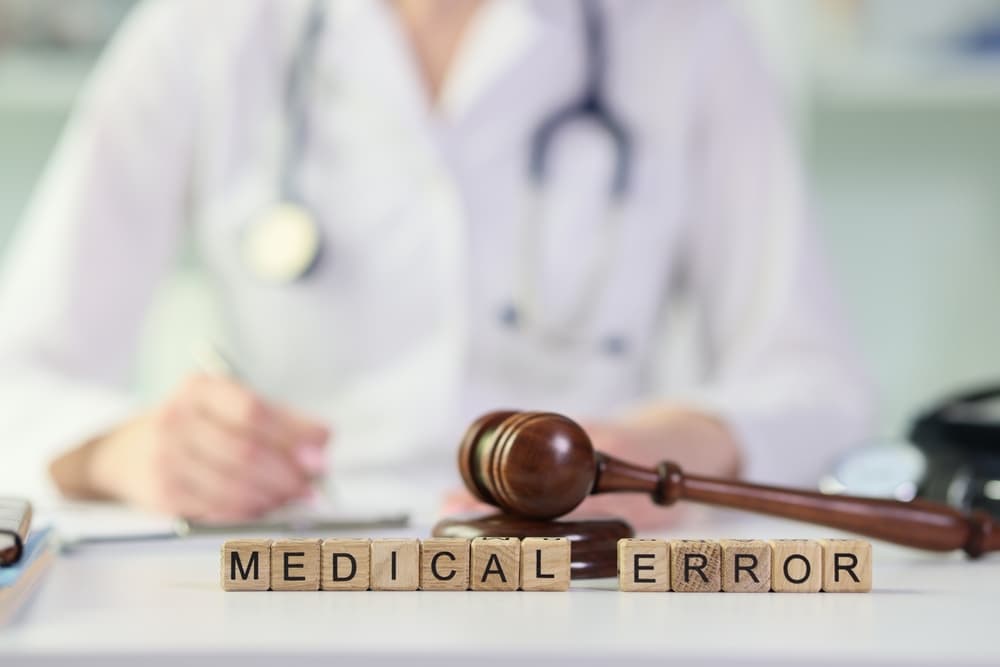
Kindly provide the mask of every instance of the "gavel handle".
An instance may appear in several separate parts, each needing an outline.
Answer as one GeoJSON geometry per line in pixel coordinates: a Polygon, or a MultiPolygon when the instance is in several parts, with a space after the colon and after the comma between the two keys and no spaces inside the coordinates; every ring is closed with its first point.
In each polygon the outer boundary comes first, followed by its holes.
{"type": "Polygon", "coordinates": [[[593,492],[647,491],[658,504],[669,505],[680,499],[754,512],[827,526],[907,546],[937,551],[961,549],[974,558],[991,551],[1000,550],[1000,526],[986,512],[976,512],[967,516],[946,505],[920,500],[910,502],[835,495],[684,474],[677,464],[662,462],[655,470],[632,465],[598,453],[598,472],[593,492]]]}

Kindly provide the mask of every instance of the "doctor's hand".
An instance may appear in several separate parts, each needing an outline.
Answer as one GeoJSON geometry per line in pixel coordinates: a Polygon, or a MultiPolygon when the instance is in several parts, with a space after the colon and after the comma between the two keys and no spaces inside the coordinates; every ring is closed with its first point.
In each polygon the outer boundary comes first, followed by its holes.
{"type": "MultiPolygon", "coordinates": [[[[740,467],[740,453],[737,443],[724,424],[715,417],[681,406],[659,404],[637,409],[617,419],[610,421],[582,423],[596,449],[629,462],[652,467],[665,460],[676,462],[686,472],[717,477],[736,477],[740,467]]],[[[647,494],[601,494],[588,497],[567,518],[606,516],[620,516],[626,518],[639,530],[650,530],[664,527],[676,522],[685,510],[683,504],[665,508],[654,504],[647,494]]],[[[498,510],[477,500],[467,490],[451,492],[445,499],[441,510],[443,515],[463,513],[490,513],[498,510]]]]}
{"type": "Polygon", "coordinates": [[[73,497],[117,499],[156,511],[207,521],[225,521],[249,519],[311,493],[310,479],[322,474],[329,431],[322,424],[265,400],[231,379],[205,374],[191,376],[163,404],[55,460],[49,470],[63,494],[73,497]]]}
{"type": "MultiPolygon", "coordinates": [[[[664,460],[676,463],[687,473],[726,478],[737,477],[741,466],[741,457],[738,444],[727,427],[717,418],[694,409],[672,404],[655,404],[632,410],[614,421],[582,423],[596,449],[621,459],[652,468],[664,460]]],[[[674,523],[686,512],[683,504],[666,507],[656,505],[644,494],[602,494],[588,497],[570,516],[604,514],[623,516],[639,530],[657,529],[674,523]]]]}

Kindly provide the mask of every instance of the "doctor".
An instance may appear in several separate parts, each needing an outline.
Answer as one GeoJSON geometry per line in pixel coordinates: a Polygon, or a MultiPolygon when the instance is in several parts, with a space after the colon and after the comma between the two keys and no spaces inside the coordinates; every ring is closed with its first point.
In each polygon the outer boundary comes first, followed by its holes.
{"type": "MultiPolygon", "coordinates": [[[[816,250],[799,175],[775,95],[742,26],[723,2],[476,0],[249,0],[211,3],[163,0],[141,5],[114,40],[82,97],[34,199],[8,262],[0,299],[0,431],[3,491],[49,483],[71,497],[104,497],[207,520],[248,518],[310,494],[310,481],[320,475],[411,500],[457,485],[454,457],[460,431],[477,413],[501,407],[557,410],[586,421],[598,447],[650,462],[669,457],[699,472],[811,484],[834,450],[866,434],[869,399],[816,250]],[[194,375],[154,405],[140,405],[129,390],[129,371],[143,314],[189,229],[228,328],[225,345],[245,376],[194,375]],[[678,298],[690,304],[698,332],[697,375],[686,379],[669,367],[665,384],[651,372],[678,298]],[[420,493],[403,484],[426,480],[420,493]]],[[[663,514],[641,514],[648,502],[596,498],[646,525],[663,514]]]]}

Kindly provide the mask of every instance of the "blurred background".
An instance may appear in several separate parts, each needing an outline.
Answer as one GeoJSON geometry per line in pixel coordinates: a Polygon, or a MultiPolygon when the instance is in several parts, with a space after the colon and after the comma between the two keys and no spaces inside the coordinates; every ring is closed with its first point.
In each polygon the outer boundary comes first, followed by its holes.
{"type": "MultiPolygon", "coordinates": [[[[757,0],[741,3],[785,94],[811,181],[818,220],[848,307],[883,398],[879,429],[883,435],[899,434],[915,411],[952,389],[1000,380],[1000,308],[995,297],[1000,281],[1000,0],[757,0]]],[[[0,257],[83,81],[132,0],[0,0],[0,257]]],[[[185,262],[165,286],[146,328],[138,382],[149,393],[171,383],[190,363],[190,347],[217,327],[192,262],[185,262]]]]}

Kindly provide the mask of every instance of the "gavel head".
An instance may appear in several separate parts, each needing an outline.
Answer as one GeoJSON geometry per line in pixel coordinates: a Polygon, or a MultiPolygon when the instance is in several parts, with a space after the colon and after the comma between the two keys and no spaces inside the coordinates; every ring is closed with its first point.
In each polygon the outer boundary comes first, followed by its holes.
{"type": "Polygon", "coordinates": [[[578,424],[563,416],[551,413],[502,411],[489,413],[476,420],[465,433],[459,452],[459,466],[465,485],[476,497],[509,513],[537,519],[551,519],[567,513],[576,507],[591,492],[596,476],[596,455],[588,436],[578,424]]]}

